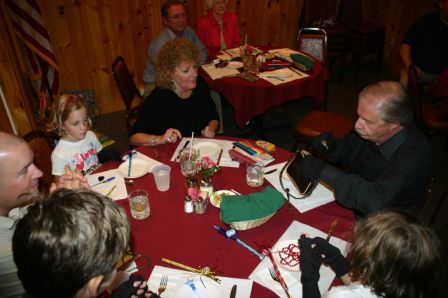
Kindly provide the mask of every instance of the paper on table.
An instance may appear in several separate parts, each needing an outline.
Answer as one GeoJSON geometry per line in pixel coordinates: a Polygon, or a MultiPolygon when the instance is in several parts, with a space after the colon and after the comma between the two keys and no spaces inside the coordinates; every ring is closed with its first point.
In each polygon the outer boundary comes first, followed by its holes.
{"type": "Polygon", "coordinates": [[[221,54],[223,55],[218,55],[215,57],[221,60],[230,60],[232,57],[226,53],[221,54]]]}
{"type": "MultiPolygon", "coordinates": [[[[163,298],[168,298],[173,297],[180,287],[183,286],[187,278],[191,278],[198,275],[197,274],[187,271],[169,268],[156,265],[153,270],[147,282],[149,291],[150,290],[156,293],[159,286],[162,275],[166,275],[169,277],[167,287],[163,294],[163,298]]],[[[231,278],[218,276],[222,283],[219,284],[211,280],[209,280],[216,288],[219,292],[221,297],[229,297],[233,285],[237,285],[237,293],[236,297],[241,298],[250,297],[253,282],[248,279],[231,278]]],[[[208,277],[201,277],[206,279],[208,277]]],[[[192,297],[194,296],[192,292],[192,297]]]]}
{"type": "Polygon", "coordinates": [[[267,75],[266,72],[259,75],[259,77],[269,82],[274,85],[278,85],[290,82],[296,80],[305,78],[309,76],[309,75],[298,70],[293,71],[288,68],[284,68],[279,70],[269,71],[267,75]],[[272,77],[263,77],[263,74],[267,76],[271,75],[275,76],[275,72],[279,72],[280,71],[284,72],[288,70],[291,74],[291,76],[287,77],[282,77],[278,78],[272,77]]]}
{"type": "MultiPolygon", "coordinates": [[[[272,266],[271,261],[266,257],[255,269],[249,276],[250,279],[271,290],[281,297],[287,297],[281,286],[278,282],[273,281],[269,273],[269,267],[272,266]]],[[[297,221],[293,221],[288,228],[276,243],[286,240],[298,239],[301,234],[306,234],[312,238],[319,236],[320,237],[325,238],[326,234],[310,226],[304,224],[297,221]]],[[[302,297],[302,285],[300,281],[301,276],[301,272],[291,272],[278,266],[281,274],[285,281],[292,297],[302,297]]],[[[320,291],[322,294],[326,292],[330,286],[335,276],[334,272],[328,266],[320,266],[320,278],[318,284],[320,291]]],[[[331,237],[330,242],[331,244],[339,248],[344,256],[347,254],[347,249],[348,243],[345,241],[335,237],[331,237]]]]}
{"type": "Polygon", "coordinates": [[[227,76],[235,76],[240,73],[237,69],[231,68],[226,67],[220,68],[215,67],[213,64],[205,65],[201,66],[203,70],[208,73],[213,80],[214,80],[227,76]]]}
{"type": "MultiPolygon", "coordinates": [[[[196,138],[193,140],[193,144],[189,144],[188,146],[192,145],[193,146],[201,142],[211,142],[215,143],[220,146],[223,150],[223,151],[219,165],[225,167],[239,167],[239,162],[234,161],[230,158],[229,151],[229,150],[233,148],[233,141],[221,140],[216,139],[200,138],[196,138]]],[[[185,143],[188,139],[184,138],[179,144],[170,160],[173,161],[178,161],[176,158],[183,147],[185,143]]]]}
{"type": "Polygon", "coordinates": [[[237,48],[228,49],[221,51],[221,53],[226,54],[233,57],[239,57],[240,55],[240,51],[239,47],[235,47],[237,48]]]}
{"type": "MultiPolygon", "coordinates": [[[[149,164],[148,169],[148,173],[151,173],[154,166],[161,164],[163,164],[162,163],[149,157],[144,154],[140,152],[136,151],[136,155],[132,158],[137,159],[141,159],[147,161],[149,164]]],[[[126,153],[123,157],[123,160],[127,161],[129,157],[126,153]]]]}
{"type": "MultiPolygon", "coordinates": [[[[291,198],[290,201],[292,205],[302,213],[326,204],[334,200],[334,195],[332,191],[320,183],[319,183],[310,196],[304,199],[297,199],[291,198]]],[[[275,169],[278,170],[265,176],[265,177],[276,189],[282,193],[286,200],[286,192],[282,188],[280,184],[279,174],[285,163],[281,163],[266,168],[265,172],[275,169]]],[[[298,197],[300,196],[297,190],[291,181],[287,177],[284,173],[283,176],[283,184],[285,188],[289,188],[291,194],[298,197]]]]}
{"type": "Polygon", "coordinates": [[[128,194],[123,176],[119,174],[118,169],[114,169],[94,174],[88,175],[86,177],[88,181],[89,185],[93,185],[101,181],[98,179],[100,176],[105,177],[101,180],[104,181],[111,177],[115,177],[115,179],[109,182],[103,183],[93,187],[92,190],[101,194],[106,195],[111,190],[115,184],[117,186],[109,196],[112,200],[118,200],[127,198],[128,194]]]}
{"type": "Polygon", "coordinates": [[[269,53],[273,53],[277,56],[288,60],[291,61],[292,61],[290,57],[291,54],[299,53],[300,52],[287,48],[282,48],[278,49],[273,49],[268,51],[269,53]]]}

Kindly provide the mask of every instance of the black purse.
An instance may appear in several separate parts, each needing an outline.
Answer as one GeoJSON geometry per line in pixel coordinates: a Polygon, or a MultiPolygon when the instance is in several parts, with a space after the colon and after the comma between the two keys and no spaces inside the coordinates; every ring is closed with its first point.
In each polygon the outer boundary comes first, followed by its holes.
{"type": "Polygon", "coordinates": [[[286,192],[288,201],[289,201],[291,197],[295,199],[303,199],[309,196],[314,190],[318,183],[317,179],[311,181],[303,176],[303,175],[299,169],[299,165],[302,161],[305,156],[311,154],[304,149],[298,148],[295,152],[293,156],[288,160],[281,170],[279,174],[279,178],[282,189],[286,192]],[[289,188],[285,188],[283,184],[283,175],[285,172],[289,179],[290,179],[300,195],[299,197],[292,195],[289,188]]]}

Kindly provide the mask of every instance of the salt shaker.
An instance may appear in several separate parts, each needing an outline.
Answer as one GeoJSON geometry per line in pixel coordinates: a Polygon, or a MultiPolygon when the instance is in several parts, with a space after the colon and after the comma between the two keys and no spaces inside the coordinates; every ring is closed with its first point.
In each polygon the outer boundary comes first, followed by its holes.
{"type": "Polygon", "coordinates": [[[184,211],[187,213],[192,213],[194,210],[194,208],[192,200],[190,196],[186,196],[185,198],[184,205],[184,211]]]}

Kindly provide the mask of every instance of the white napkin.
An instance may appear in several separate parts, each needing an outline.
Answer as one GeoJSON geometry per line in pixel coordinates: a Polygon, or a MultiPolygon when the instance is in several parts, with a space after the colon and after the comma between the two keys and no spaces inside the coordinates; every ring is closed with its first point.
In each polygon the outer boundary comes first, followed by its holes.
{"type": "Polygon", "coordinates": [[[228,76],[235,76],[240,73],[237,69],[225,67],[219,68],[216,67],[212,64],[206,64],[208,65],[203,65],[201,66],[204,71],[208,73],[213,80],[228,76]]]}
{"type": "Polygon", "coordinates": [[[239,47],[237,47],[235,48],[223,50],[220,52],[231,57],[239,57],[240,55],[240,51],[239,47]]]}
{"type": "Polygon", "coordinates": [[[294,71],[288,68],[285,68],[281,69],[264,72],[259,74],[259,77],[269,82],[274,85],[278,85],[290,82],[296,80],[305,78],[309,76],[309,75],[298,70],[294,70],[294,71]],[[277,79],[278,74],[284,74],[282,73],[286,72],[291,75],[287,77],[278,77],[277,79]],[[269,77],[272,76],[274,77],[269,77]]]}
{"type": "MultiPolygon", "coordinates": [[[[268,267],[272,266],[269,258],[266,257],[255,269],[249,276],[250,279],[271,290],[276,293],[280,297],[286,297],[286,294],[280,284],[271,278],[268,267]]],[[[294,220],[288,228],[280,238],[277,243],[286,240],[298,239],[301,234],[305,234],[312,238],[317,236],[325,238],[326,234],[310,226],[301,223],[294,220]]],[[[300,281],[301,273],[289,271],[278,266],[280,273],[284,279],[289,289],[289,292],[292,297],[302,297],[302,285],[300,281]]],[[[322,294],[326,292],[330,286],[335,276],[334,272],[328,266],[321,266],[319,273],[320,273],[320,278],[318,283],[320,291],[322,294]]],[[[345,241],[335,237],[331,237],[330,242],[331,244],[339,248],[344,256],[347,254],[347,249],[348,243],[345,241]]]]}
{"type": "Polygon", "coordinates": [[[267,51],[270,53],[272,53],[281,58],[286,59],[290,61],[292,61],[290,57],[291,54],[299,53],[300,52],[287,48],[282,48],[278,49],[274,49],[267,51]]]}
{"type": "MultiPolygon", "coordinates": [[[[162,164],[162,163],[149,157],[142,153],[134,150],[135,154],[133,157],[135,159],[141,159],[146,161],[149,163],[148,172],[149,173],[151,173],[154,166],[162,164]]],[[[122,158],[125,161],[127,161],[129,157],[126,153],[122,158]]]]}
{"type": "Polygon", "coordinates": [[[94,174],[88,175],[86,176],[89,185],[93,185],[100,182],[98,178],[101,176],[105,177],[101,180],[104,181],[112,177],[115,177],[114,180],[104,183],[98,184],[90,189],[103,195],[107,195],[110,190],[115,186],[115,188],[109,196],[112,200],[118,200],[127,198],[128,195],[125,183],[124,178],[118,171],[118,169],[110,170],[94,174]]]}
{"type": "MultiPolygon", "coordinates": [[[[168,281],[166,290],[163,292],[162,297],[167,298],[175,297],[175,295],[179,288],[184,285],[187,278],[192,278],[199,275],[194,273],[182,270],[174,269],[156,265],[153,270],[147,282],[149,291],[150,290],[156,293],[159,286],[162,275],[168,275],[168,281]]],[[[236,297],[241,298],[250,297],[252,286],[252,281],[248,279],[231,278],[218,276],[221,281],[220,285],[207,277],[201,277],[214,285],[219,292],[221,297],[229,297],[233,285],[237,285],[237,292],[236,297]]],[[[191,297],[194,297],[193,292],[191,297]]]]}
{"type": "MultiPolygon", "coordinates": [[[[334,195],[332,191],[325,186],[323,184],[319,183],[314,190],[310,196],[304,199],[297,199],[291,198],[290,201],[292,205],[302,213],[326,204],[334,200],[334,195]]],[[[270,174],[265,175],[265,177],[277,190],[281,192],[287,200],[286,192],[282,188],[280,184],[280,176],[279,178],[280,170],[282,169],[286,162],[278,164],[266,168],[265,172],[275,169],[277,169],[276,171],[270,174]]],[[[289,188],[291,194],[297,197],[300,196],[297,190],[293,184],[285,174],[283,174],[283,184],[285,188],[289,188]]]]}
{"type": "MultiPolygon", "coordinates": [[[[220,161],[219,165],[225,167],[234,167],[239,168],[239,162],[233,161],[230,157],[229,150],[233,148],[233,141],[223,140],[204,138],[196,138],[193,140],[193,144],[189,144],[187,147],[188,149],[190,145],[193,146],[202,142],[211,142],[215,143],[220,146],[223,150],[220,161]]],[[[179,153],[184,146],[185,143],[191,139],[189,138],[183,138],[177,147],[172,156],[170,160],[173,161],[179,161],[177,157],[179,153]]]]}

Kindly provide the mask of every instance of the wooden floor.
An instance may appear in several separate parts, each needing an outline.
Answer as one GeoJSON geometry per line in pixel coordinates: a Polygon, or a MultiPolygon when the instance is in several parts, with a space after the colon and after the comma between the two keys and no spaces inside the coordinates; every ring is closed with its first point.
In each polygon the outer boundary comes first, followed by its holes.
{"type": "MultiPolygon", "coordinates": [[[[443,251],[446,259],[448,248],[448,213],[448,202],[447,198],[448,184],[448,152],[446,146],[446,137],[434,137],[429,140],[433,149],[434,157],[433,183],[424,205],[418,213],[418,217],[432,226],[442,240],[443,251]]],[[[342,85],[330,81],[329,101],[328,106],[329,111],[350,117],[356,117],[357,94],[368,84],[381,80],[399,80],[386,72],[381,73],[380,77],[376,78],[373,73],[367,67],[361,71],[357,86],[353,84],[352,70],[349,68],[344,71],[344,77],[342,85]]],[[[273,109],[263,116],[263,122],[266,127],[276,126],[287,123],[282,129],[273,130],[266,133],[266,138],[278,146],[292,151],[296,143],[294,135],[295,122],[308,112],[313,109],[313,102],[309,98],[297,101],[292,101],[281,107],[273,109]]],[[[116,140],[116,148],[123,152],[129,148],[128,138],[125,125],[124,111],[99,115],[94,128],[116,140]]],[[[235,125],[233,109],[223,100],[224,122],[224,134],[234,136],[243,134],[247,138],[257,138],[248,128],[241,130],[235,125]]],[[[448,289],[448,282],[442,282],[444,289],[448,289]]],[[[448,281],[446,272],[444,280],[448,281]]],[[[448,263],[445,259],[445,269],[448,263]]]]}

